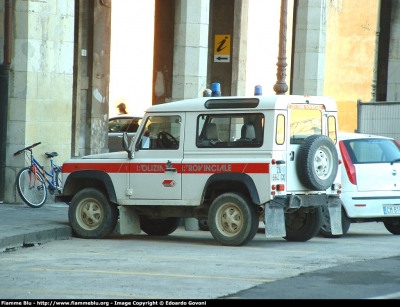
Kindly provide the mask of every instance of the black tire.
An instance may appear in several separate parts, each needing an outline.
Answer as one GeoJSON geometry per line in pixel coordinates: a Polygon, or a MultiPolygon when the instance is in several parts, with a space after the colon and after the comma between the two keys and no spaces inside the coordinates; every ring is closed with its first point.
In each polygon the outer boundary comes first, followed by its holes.
{"type": "Polygon", "coordinates": [[[395,235],[400,235],[400,219],[398,218],[394,218],[386,221],[384,221],[384,225],[387,230],[391,233],[395,235]]]}
{"type": "Polygon", "coordinates": [[[289,214],[285,214],[286,236],[283,238],[288,241],[303,242],[311,239],[316,236],[321,227],[322,216],[320,206],[311,211],[307,212],[306,208],[301,209],[289,214]]]}
{"type": "Polygon", "coordinates": [[[296,162],[296,171],[300,181],[305,187],[311,190],[323,191],[329,188],[335,180],[338,170],[338,154],[335,146],[329,137],[322,135],[312,135],[305,139],[298,151],[296,162]]]}
{"type": "Polygon", "coordinates": [[[225,193],[216,198],[211,205],[208,215],[208,227],[214,239],[223,245],[230,246],[239,246],[244,245],[251,241],[257,233],[259,222],[259,217],[255,207],[245,195],[238,193],[225,193]]]}
{"type": "Polygon", "coordinates": [[[69,207],[68,214],[69,220],[73,233],[76,237],[87,239],[100,239],[106,237],[115,229],[118,219],[119,212],[117,206],[110,203],[109,201],[102,192],[95,188],[85,188],[77,193],[72,199],[69,207]]]}
{"type": "Polygon", "coordinates": [[[327,238],[339,238],[346,234],[347,234],[351,224],[351,220],[348,218],[344,208],[342,206],[341,211],[341,216],[342,230],[343,234],[341,235],[333,235],[331,231],[331,226],[330,219],[329,210],[327,206],[322,206],[321,208],[322,220],[321,229],[319,230],[319,234],[324,237],[327,238]]]}
{"type": "Polygon", "coordinates": [[[142,231],[151,236],[166,236],[172,233],[178,228],[181,223],[182,218],[172,217],[167,218],[163,219],[151,219],[145,216],[140,216],[140,226],[142,231]]]}
{"type": "Polygon", "coordinates": [[[45,183],[45,180],[42,175],[38,170],[36,173],[36,178],[35,176],[35,172],[32,171],[31,167],[26,167],[21,169],[17,175],[16,182],[16,187],[19,195],[24,202],[24,203],[33,208],[39,208],[45,204],[47,197],[47,191],[45,183]]]}
{"type": "Polygon", "coordinates": [[[198,225],[200,230],[205,231],[209,231],[208,220],[206,219],[200,219],[202,220],[198,220],[198,225]]]}

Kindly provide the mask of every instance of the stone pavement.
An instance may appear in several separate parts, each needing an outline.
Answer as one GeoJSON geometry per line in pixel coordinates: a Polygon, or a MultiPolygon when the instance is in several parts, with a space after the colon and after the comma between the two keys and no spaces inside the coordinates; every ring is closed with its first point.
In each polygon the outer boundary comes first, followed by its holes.
{"type": "Polygon", "coordinates": [[[24,204],[6,204],[0,203],[0,252],[16,249],[22,247],[27,247],[32,245],[45,243],[54,240],[62,240],[72,238],[72,231],[68,219],[68,205],[63,203],[51,204],[45,204],[39,208],[32,208],[24,204]]]}
{"type": "MultiPolygon", "coordinates": [[[[72,230],[69,224],[68,215],[68,205],[61,203],[45,203],[41,208],[32,208],[24,204],[6,204],[0,203],[0,252],[17,249],[21,247],[28,247],[36,244],[40,244],[48,242],[52,240],[64,240],[72,237],[72,230]]],[[[194,218],[187,218],[182,221],[182,227],[189,231],[198,230],[198,220],[194,218]]],[[[119,224],[114,232],[119,234],[119,224]]]]}

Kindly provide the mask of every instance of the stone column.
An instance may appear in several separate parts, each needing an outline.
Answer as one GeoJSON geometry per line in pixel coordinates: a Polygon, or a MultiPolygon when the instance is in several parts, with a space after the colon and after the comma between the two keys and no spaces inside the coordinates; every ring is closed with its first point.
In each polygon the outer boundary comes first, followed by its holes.
{"type": "Polygon", "coordinates": [[[244,95],[246,88],[246,77],[247,43],[248,19],[248,7],[249,3],[248,0],[235,0],[234,5],[234,20],[232,56],[232,78],[231,95],[234,96],[244,95]]]}
{"type": "Polygon", "coordinates": [[[172,101],[198,97],[202,96],[202,92],[206,88],[207,74],[208,36],[209,14],[209,0],[176,0],[176,8],[175,17],[176,23],[175,30],[174,57],[173,72],[172,101]]]}
{"type": "Polygon", "coordinates": [[[326,0],[303,0],[298,1],[297,16],[297,20],[295,38],[294,59],[293,68],[292,94],[307,95],[323,95],[324,85],[325,56],[326,44],[327,7],[326,0]]]}

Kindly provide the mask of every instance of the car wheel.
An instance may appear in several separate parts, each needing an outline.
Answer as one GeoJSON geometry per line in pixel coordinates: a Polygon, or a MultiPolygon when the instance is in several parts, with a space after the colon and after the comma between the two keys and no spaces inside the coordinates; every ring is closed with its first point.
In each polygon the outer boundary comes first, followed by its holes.
{"type": "Polygon", "coordinates": [[[213,202],[210,207],[208,215],[208,227],[214,239],[223,245],[230,246],[241,246],[251,241],[257,233],[259,222],[259,217],[255,207],[245,195],[238,193],[224,193],[217,197],[213,202]]]}
{"type": "Polygon", "coordinates": [[[69,206],[68,215],[70,224],[73,232],[76,237],[88,239],[98,239],[106,237],[115,229],[118,219],[119,212],[117,206],[110,203],[103,193],[97,189],[93,188],[85,188],[77,193],[72,199],[69,206]]]}
{"type": "Polygon", "coordinates": [[[322,219],[321,215],[321,207],[318,207],[311,211],[304,208],[289,214],[285,214],[286,237],[285,235],[284,239],[288,241],[292,241],[301,242],[306,241],[312,238],[317,234],[321,227],[321,223],[322,219]]]}
{"type": "Polygon", "coordinates": [[[142,231],[149,235],[154,236],[164,236],[168,235],[172,233],[178,228],[180,224],[182,219],[180,218],[175,217],[171,217],[163,219],[153,219],[149,218],[146,216],[141,216],[139,217],[140,221],[140,226],[142,231]]]}
{"type": "Polygon", "coordinates": [[[386,221],[384,221],[384,225],[389,232],[395,235],[400,235],[400,219],[398,218],[393,218],[386,221]]]}
{"type": "Polygon", "coordinates": [[[335,180],[338,170],[338,154],[335,146],[329,137],[322,135],[312,135],[305,139],[298,151],[296,163],[296,171],[301,183],[310,190],[323,191],[330,187],[335,180]]]}
{"type": "Polygon", "coordinates": [[[329,210],[327,206],[322,206],[321,209],[321,213],[322,223],[320,231],[319,229],[319,234],[326,238],[339,238],[346,234],[348,231],[350,227],[351,221],[347,216],[347,215],[343,207],[341,208],[342,226],[342,235],[333,235],[331,231],[331,226],[330,219],[329,210]]]}

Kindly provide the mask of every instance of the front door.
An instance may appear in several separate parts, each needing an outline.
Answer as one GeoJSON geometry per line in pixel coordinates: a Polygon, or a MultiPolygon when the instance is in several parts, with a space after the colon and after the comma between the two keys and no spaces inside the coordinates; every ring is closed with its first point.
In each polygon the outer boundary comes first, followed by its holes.
{"type": "Polygon", "coordinates": [[[182,197],[182,174],[181,170],[183,155],[184,113],[180,114],[168,115],[162,114],[147,116],[142,130],[137,136],[133,145],[133,158],[130,168],[130,188],[132,192],[131,199],[153,199],[180,200],[182,197]]]}

